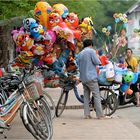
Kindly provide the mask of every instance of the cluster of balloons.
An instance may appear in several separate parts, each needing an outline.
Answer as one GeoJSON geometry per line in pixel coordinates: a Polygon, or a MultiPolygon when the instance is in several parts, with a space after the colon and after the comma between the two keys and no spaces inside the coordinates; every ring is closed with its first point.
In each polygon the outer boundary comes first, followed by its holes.
{"type": "Polygon", "coordinates": [[[52,6],[49,3],[41,1],[36,3],[34,10],[34,17],[36,18],[25,18],[23,21],[23,26],[18,30],[13,30],[12,33],[12,38],[16,45],[16,50],[19,54],[16,59],[16,63],[12,66],[25,67],[31,64],[31,63],[37,66],[47,65],[56,74],[60,76],[64,76],[66,72],[72,72],[76,70],[77,69],[77,65],[75,59],[76,54],[80,52],[79,51],[82,47],[82,41],[87,38],[93,39],[92,38],[93,22],[90,16],[83,19],[80,24],[78,16],[74,13],[73,12],[69,12],[68,8],[63,4],[56,4],[52,6]]]}

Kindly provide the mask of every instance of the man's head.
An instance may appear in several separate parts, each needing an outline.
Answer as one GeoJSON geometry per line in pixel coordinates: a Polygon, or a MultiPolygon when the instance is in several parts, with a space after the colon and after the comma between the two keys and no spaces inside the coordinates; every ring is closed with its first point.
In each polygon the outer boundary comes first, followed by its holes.
{"type": "Polygon", "coordinates": [[[83,41],[83,47],[85,48],[86,47],[93,46],[93,44],[92,40],[88,39],[87,39],[83,41]]]}
{"type": "Polygon", "coordinates": [[[126,50],[126,54],[127,58],[131,58],[133,52],[132,49],[128,48],[126,50]]]}

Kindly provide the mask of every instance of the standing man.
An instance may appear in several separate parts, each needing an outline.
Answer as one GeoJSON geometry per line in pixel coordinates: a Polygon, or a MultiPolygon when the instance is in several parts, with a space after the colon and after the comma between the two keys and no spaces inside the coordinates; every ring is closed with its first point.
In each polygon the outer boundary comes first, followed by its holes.
{"type": "Polygon", "coordinates": [[[89,119],[93,117],[90,116],[90,109],[89,105],[90,97],[90,93],[91,91],[94,97],[94,101],[96,110],[96,115],[98,119],[107,118],[107,116],[105,116],[104,117],[101,103],[101,99],[100,95],[98,82],[96,69],[96,65],[99,65],[100,63],[100,61],[96,54],[95,50],[93,48],[93,44],[92,40],[88,39],[86,39],[83,43],[84,49],[79,53],[78,62],[80,74],[80,80],[82,81],[84,92],[84,111],[85,119],[89,119]]]}
{"type": "MultiPolygon", "coordinates": [[[[132,55],[133,53],[133,51],[129,48],[127,48],[126,51],[126,56],[125,63],[127,67],[128,68],[134,72],[135,74],[137,71],[138,63],[136,58],[132,55]]],[[[137,81],[135,84],[131,84],[130,87],[133,91],[133,94],[134,92],[136,97],[137,103],[137,105],[135,106],[139,107],[140,105],[140,101],[139,90],[137,86],[137,81]]]]}

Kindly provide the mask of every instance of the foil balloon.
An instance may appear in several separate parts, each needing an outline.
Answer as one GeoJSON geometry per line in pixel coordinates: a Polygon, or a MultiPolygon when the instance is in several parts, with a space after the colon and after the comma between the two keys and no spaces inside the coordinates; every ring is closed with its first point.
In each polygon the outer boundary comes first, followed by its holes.
{"type": "Polygon", "coordinates": [[[23,26],[22,28],[21,26],[20,30],[12,30],[11,35],[12,33],[12,37],[17,46],[21,45],[20,44],[20,42],[18,45],[17,41],[17,37],[20,35],[25,34],[23,26]]]}
{"type": "Polygon", "coordinates": [[[33,54],[36,55],[44,55],[45,53],[45,46],[41,44],[35,44],[32,49],[33,54]]]}
{"type": "Polygon", "coordinates": [[[48,64],[48,65],[52,65],[55,61],[56,60],[56,56],[55,53],[51,53],[47,54],[45,57],[44,55],[42,60],[48,64]]]}
{"type": "Polygon", "coordinates": [[[23,38],[24,36],[24,41],[22,45],[20,46],[22,51],[28,51],[32,49],[30,48],[32,48],[34,44],[34,40],[31,38],[30,37],[28,34],[24,34],[23,38]]]}
{"type": "Polygon", "coordinates": [[[19,52],[22,50],[23,51],[29,51],[32,47],[34,43],[34,40],[32,38],[31,39],[29,35],[24,32],[24,31],[20,29],[19,31],[17,30],[13,30],[12,32],[12,36],[14,41],[16,45],[17,46],[16,51],[19,52]]]}
{"type": "Polygon", "coordinates": [[[45,39],[44,36],[44,32],[45,30],[42,25],[41,25],[37,23],[32,23],[30,26],[29,32],[30,30],[30,36],[36,41],[41,41],[45,39]]]}
{"type": "Polygon", "coordinates": [[[45,40],[46,41],[45,45],[52,47],[54,43],[56,40],[56,36],[55,32],[51,30],[47,30],[44,34],[45,40]]]}
{"type": "Polygon", "coordinates": [[[85,17],[80,25],[81,28],[85,28],[87,31],[91,31],[93,27],[93,22],[91,17],[86,17],[86,19],[85,17]]]}
{"type": "Polygon", "coordinates": [[[46,27],[47,30],[48,28],[48,15],[52,12],[52,8],[47,2],[39,1],[41,2],[37,2],[34,9],[34,15],[36,19],[39,23],[45,27],[46,27]]]}
{"type": "Polygon", "coordinates": [[[53,6],[53,12],[58,13],[60,15],[61,15],[62,18],[64,18],[68,15],[69,11],[67,7],[65,5],[61,4],[56,4],[54,5],[53,6]]]}
{"type": "Polygon", "coordinates": [[[49,16],[48,23],[49,29],[51,29],[56,26],[62,24],[63,21],[61,16],[57,13],[51,13],[49,16]]]}
{"type": "Polygon", "coordinates": [[[23,26],[25,30],[29,31],[30,26],[32,23],[36,23],[36,20],[32,18],[25,18],[23,21],[23,26]]]}
{"type": "Polygon", "coordinates": [[[64,20],[67,25],[70,29],[74,29],[78,28],[79,24],[79,20],[77,15],[74,13],[69,13],[65,19],[66,20],[64,20]]]}
{"type": "Polygon", "coordinates": [[[74,13],[69,13],[66,18],[65,21],[65,22],[69,29],[71,29],[74,35],[75,39],[81,40],[81,32],[82,31],[78,30],[77,29],[79,25],[79,21],[78,16],[74,13]]]}
{"type": "Polygon", "coordinates": [[[19,54],[15,61],[16,63],[11,66],[17,66],[22,68],[27,66],[31,64],[32,62],[33,55],[31,51],[22,51],[21,50],[20,55],[19,54]]]}
{"type": "Polygon", "coordinates": [[[58,13],[51,13],[49,17],[49,23],[48,24],[51,29],[56,32],[56,34],[62,38],[63,38],[72,43],[73,45],[74,43],[74,35],[71,29],[68,28],[65,22],[64,23],[61,17],[58,13]]]}
{"type": "Polygon", "coordinates": [[[87,39],[85,38],[89,39],[92,39],[93,38],[92,29],[94,29],[93,26],[93,22],[91,18],[92,17],[87,17],[85,18],[84,18],[82,22],[79,26],[82,33],[82,40],[87,39]]]}

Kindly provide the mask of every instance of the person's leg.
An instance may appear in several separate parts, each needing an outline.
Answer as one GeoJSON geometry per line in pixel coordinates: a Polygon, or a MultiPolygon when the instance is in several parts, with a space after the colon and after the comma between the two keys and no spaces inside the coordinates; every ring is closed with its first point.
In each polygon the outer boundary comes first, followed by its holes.
{"type": "Polygon", "coordinates": [[[140,106],[140,95],[137,85],[137,83],[133,84],[130,86],[130,90],[131,88],[133,90],[133,94],[135,94],[136,101],[137,105],[135,106],[140,106]]]}
{"type": "Polygon", "coordinates": [[[92,81],[88,83],[88,86],[93,95],[94,99],[94,102],[96,110],[96,114],[97,118],[102,117],[103,116],[103,112],[101,103],[101,99],[99,90],[99,86],[97,81],[92,81]]]}
{"type": "Polygon", "coordinates": [[[137,104],[137,106],[140,106],[140,93],[138,92],[135,93],[137,104]]]}
{"type": "Polygon", "coordinates": [[[84,95],[84,115],[86,116],[90,116],[90,110],[89,106],[90,96],[90,91],[88,87],[84,84],[83,83],[84,95]]]}

